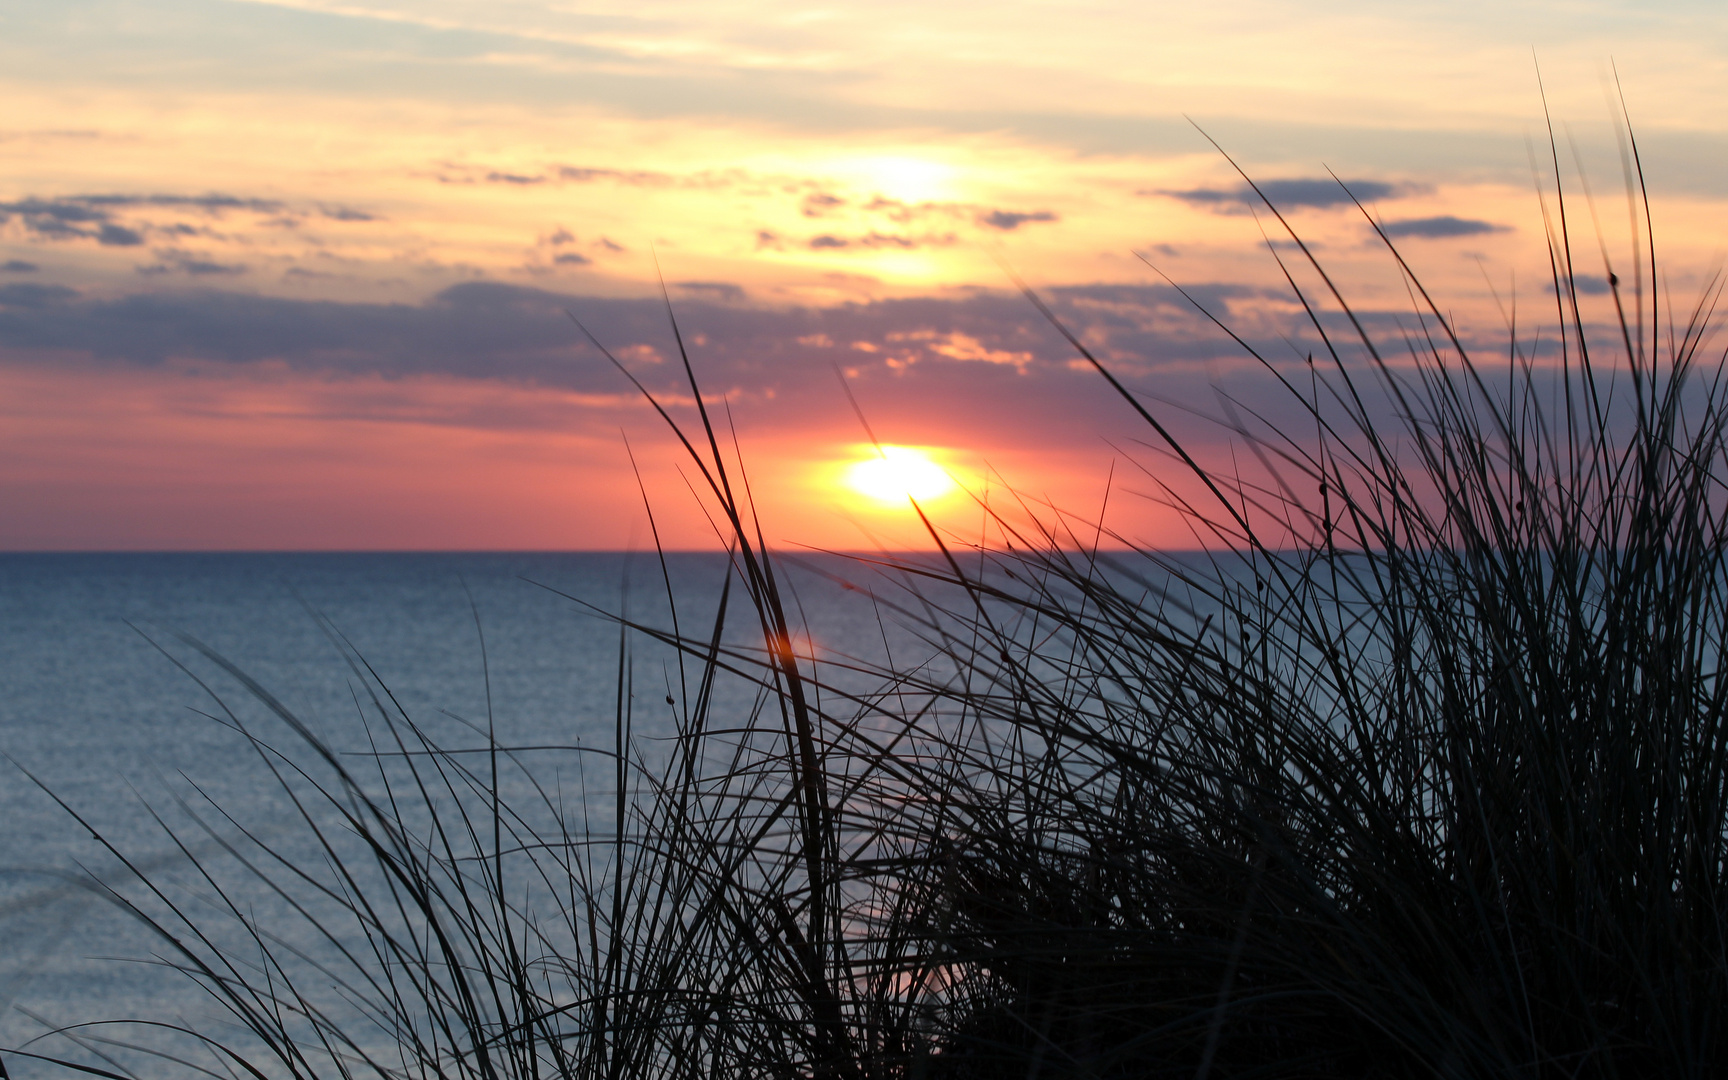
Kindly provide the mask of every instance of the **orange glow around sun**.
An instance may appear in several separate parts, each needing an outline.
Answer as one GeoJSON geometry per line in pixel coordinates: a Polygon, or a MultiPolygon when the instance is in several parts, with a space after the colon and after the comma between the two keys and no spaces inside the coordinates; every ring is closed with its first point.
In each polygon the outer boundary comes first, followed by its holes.
{"type": "Polygon", "coordinates": [[[904,504],[908,498],[922,502],[937,499],[956,491],[959,487],[947,471],[922,450],[904,446],[884,445],[878,449],[872,448],[872,456],[851,465],[845,470],[843,482],[851,491],[881,503],[904,504]]]}

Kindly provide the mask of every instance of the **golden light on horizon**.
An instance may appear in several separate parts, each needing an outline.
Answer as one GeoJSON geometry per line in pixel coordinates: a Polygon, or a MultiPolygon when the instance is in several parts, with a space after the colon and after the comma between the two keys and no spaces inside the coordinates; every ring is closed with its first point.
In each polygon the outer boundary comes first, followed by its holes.
{"type": "Polygon", "coordinates": [[[846,467],[842,481],[851,491],[881,503],[903,504],[909,499],[923,502],[937,499],[958,490],[958,485],[947,471],[922,450],[906,446],[884,445],[878,449],[872,448],[872,456],[846,467]]]}

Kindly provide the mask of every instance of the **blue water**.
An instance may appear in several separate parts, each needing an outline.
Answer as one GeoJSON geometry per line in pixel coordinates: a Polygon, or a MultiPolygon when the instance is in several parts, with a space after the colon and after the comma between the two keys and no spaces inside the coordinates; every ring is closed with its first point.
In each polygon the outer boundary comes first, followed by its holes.
{"type": "MultiPolygon", "coordinates": [[[[167,867],[182,859],[145,807],[181,821],[175,799],[208,799],[263,831],[293,832],[292,814],[247,741],[217,719],[225,709],[274,742],[294,740],[251,694],[180,635],[189,636],[248,674],[339,750],[366,751],[355,694],[363,687],[330,634],[346,639],[414,720],[448,746],[479,744],[471,725],[492,724],[505,745],[611,746],[615,713],[620,630],[559,592],[663,626],[670,622],[658,560],[610,554],[13,554],[0,556],[0,747],[13,763],[0,765],[0,1046],[18,1047],[54,1025],[135,1017],[184,1017],[194,1025],[216,1023],[209,999],[185,978],[138,961],[161,949],[136,923],[83,885],[91,876],[123,882],[127,874],[72,815],[79,814],[141,867],[167,867]]],[[[866,657],[879,653],[882,633],[862,596],[807,572],[793,575],[798,604],[819,647],[866,657]]],[[[639,719],[637,732],[649,749],[670,718],[658,703],[681,692],[673,655],[637,638],[633,647],[639,719]]],[[[684,631],[705,634],[725,570],[724,557],[678,555],[669,566],[684,631]]],[[[13,1077],[60,1075],[53,1067],[7,1059],[13,1077]]],[[[548,766],[574,778],[582,766],[574,752],[548,766]]],[[[67,1053],[67,1043],[51,1038],[31,1045],[44,1053],[67,1053]]],[[[832,558],[818,567],[857,576],[864,571],[832,558]]]]}

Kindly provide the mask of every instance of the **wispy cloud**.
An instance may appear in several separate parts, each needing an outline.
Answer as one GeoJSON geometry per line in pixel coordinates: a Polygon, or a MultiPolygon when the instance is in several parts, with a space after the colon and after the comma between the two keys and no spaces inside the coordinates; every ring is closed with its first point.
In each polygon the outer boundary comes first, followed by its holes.
{"type": "MultiPolygon", "coordinates": [[[[1370,202],[1399,198],[1409,193],[1408,187],[1380,181],[1363,179],[1342,180],[1324,177],[1274,179],[1255,182],[1264,198],[1280,209],[1307,208],[1323,209],[1351,205],[1353,201],[1370,202]]],[[[1261,205],[1261,199],[1248,184],[1224,188],[1200,188],[1183,190],[1149,189],[1139,193],[1175,198],[1197,206],[1210,207],[1226,212],[1238,212],[1251,205],[1261,205]]]]}
{"type": "MultiPolygon", "coordinates": [[[[233,211],[279,215],[271,224],[293,227],[311,210],[293,208],[279,200],[210,193],[200,195],[100,193],[45,198],[34,196],[0,204],[0,224],[16,216],[30,235],[39,240],[54,242],[92,240],[104,247],[141,247],[152,233],[161,238],[204,234],[207,228],[175,221],[163,222],[141,219],[134,214],[123,220],[115,215],[124,212],[158,210],[187,212],[206,217],[219,217],[233,211]]],[[[316,212],[326,219],[342,222],[367,222],[377,220],[374,215],[344,206],[318,206],[316,212]]]]}
{"type": "Polygon", "coordinates": [[[1463,237],[1510,231],[1510,227],[1481,220],[1461,218],[1450,215],[1401,220],[1383,223],[1380,229],[1390,238],[1418,238],[1433,239],[1463,237]]]}
{"type": "Polygon", "coordinates": [[[443,184],[488,184],[518,187],[529,187],[547,184],[588,184],[609,182],[627,186],[706,188],[724,187],[748,178],[741,170],[705,171],[679,175],[655,170],[629,169],[552,164],[537,169],[480,167],[448,162],[441,166],[436,178],[443,184]]]}
{"type": "Polygon", "coordinates": [[[687,293],[699,296],[713,301],[729,303],[745,300],[746,292],[742,287],[734,283],[715,281],[681,281],[673,283],[675,288],[687,293]]]}
{"type": "Polygon", "coordinates": [[[909,235],[873,231],[868,233],[849,237],[832,234],[823,234],[810,239],[806,245],[813,250],[830,250],[847,249],[870,250],[889,249],[912,250],[923,248],[950,246],[958,242],[958,237],[953,233],[909,235]]]}
{"type": "Polygon", "coordinates": [[[335,221],[344,222],[372,222],[380,220],[379,216],[373,213],[345,206],[319,206],[319,212],[324,218],[335,221]]]}
{"type": "Polygon", "coordinates": [[[812,192],[803,199],[802,212],[806,217],[817,217],[824,216],[838,207],[846,205],[846,200],[829,192],[812,192]]]}
{"type": "Polygon", "coordinates": [[[572,183],[588,183],[600,181],[608,181],[635,186],[656,186],[674,183],[681,179],[708,187],[713,183],[712,174],[704,174],[700,179],[680,178],[664,172],[645,170],[623,170],[612,168],[585,167],[561,165],[556,167],[556,176],[561,180],[572,183]]]}
{"type": "Polygon", "coordinates": [[[1051,211],[1017,212],[995,210],[979,215],[978,223],[990,228],[1005,231],[1016,230],[1020,225],[1031,222],[1054,222],[1059,220],[1058,215],[1051,211]]]}
{"type": "Polygon", "coordinates": [[[0,204],[0,224],[16,215],[30,234],[39,239],[54,241],[98,238],[102,224],[108,222],[111,215],[106,211],[73,199],[50,200],[33,197],[0,204]]]}
{"type": "Polygon", "coordinates": [[[243,264],[219,262],[206,255],[173,249],[160,249],[154,252],[157,262],[134,267],[137,273],[149,276],[180,273],[196,277],[231,276],[246,273],[247,267],[243,264]]]}
{"type": "MultiPolygon", "coordinates": [[[[815,251],[848,249],[869,250],[888,248],[910,249],[951,246],[960,240],[954,230],[941,230],[942,223],[969,224],[992,231],[1013,231],[1028,223],[1053,223],[1061,217],[1052,210],[1016,211],[963,202],[943,201],[910,202],[878,195],[852,200],[824,189],[805,194],[798,206],[802,217],[851,222],[862,231],[847,233],[831,226],[829,230],[803,240],[804,246],[815,251]],[[900,231],[897,227],[914,226],[923,223],[923,232],[900,231]]],[[[772,230],[757,231],[757,248],[782,249],[784,238],[772,230]]]]}
{"type": "Polygon", "coordinates": [[[219,193],[198,195],[158,194],[105,194],[74,196],[64,201],[102,207],[142,206],[190,208],[215,213],[230,210],[247,210],[266,213],[280,211],[285,205],[278,200],[242,197],[219,193]]]}

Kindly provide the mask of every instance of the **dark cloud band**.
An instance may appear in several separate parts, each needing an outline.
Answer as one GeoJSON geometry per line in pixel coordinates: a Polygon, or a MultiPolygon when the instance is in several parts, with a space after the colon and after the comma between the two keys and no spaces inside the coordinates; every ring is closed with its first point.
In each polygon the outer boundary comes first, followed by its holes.
{"type": "Polygon", "coordinates": [[[1449,238],[1471,236],[1509,231],[1509,227],[1481,220],[1465,219],[1450,215],[1387,222],[1381,225],[1381,231],[1391,238],[1449,238]]]}
{"type": "Polygon", "coordinates": [[[1278,209],[1307,208],[1331,208],[1351,205],[1353,201],[1370,202],[1399,198],[1406,193],[1406,189],[1387,182],[1363,179],[1345,180],[1324,177],[1278,179],[1257,181],[1259,195],[1247,184],[1222,189],[1206,188],[1183,190],[1148,190],[1140,194],[1172,197],[1194,205],[1224,210],[1239,210],[1247,206],[1261,204],[1261,195],[1278,209]]]}

